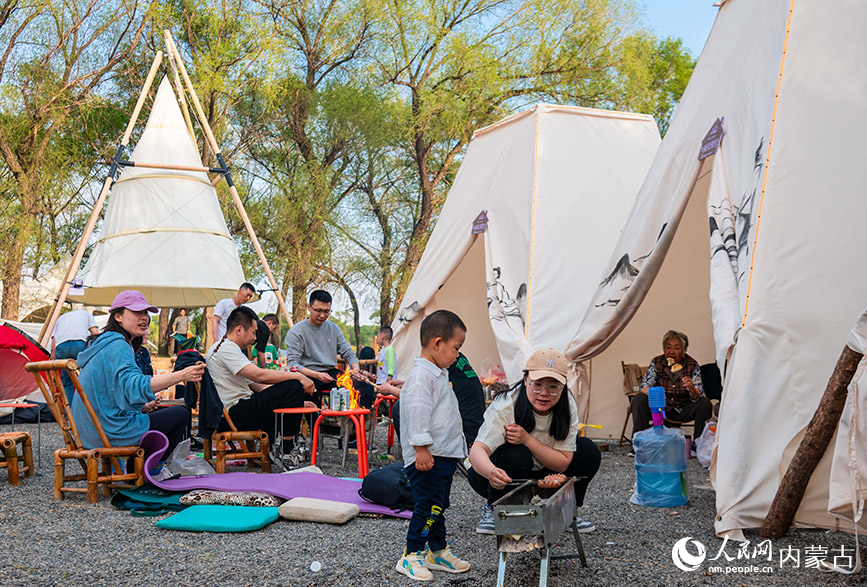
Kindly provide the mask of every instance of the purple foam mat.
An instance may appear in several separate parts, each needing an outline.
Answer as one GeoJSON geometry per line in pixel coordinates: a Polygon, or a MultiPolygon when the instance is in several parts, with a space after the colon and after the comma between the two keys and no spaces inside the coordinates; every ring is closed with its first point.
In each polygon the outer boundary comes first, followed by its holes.
{"type": "Polygon", "coordinates": [[[365,501],[358,494],[360,482],[340,479],[321,474],[304,472],[289,474],[274,474],[235,472],[218,475],[206,475],[185,477],[160,481],[151,476],[150,472],[163,456],[168,446],[168,440],[164,434],[158,431],[148,431],[139,444],[146,451],[145,473],[148,483],[168,491],[190,491],[198,489],[205,489],[221,491],[252,492],[264,492],[287,500],[297,497],[315,498],[357,504],[362,513],[378,514],[407,519],[411,517],[411,511],[397,512],[389,508],[365,501]]]}

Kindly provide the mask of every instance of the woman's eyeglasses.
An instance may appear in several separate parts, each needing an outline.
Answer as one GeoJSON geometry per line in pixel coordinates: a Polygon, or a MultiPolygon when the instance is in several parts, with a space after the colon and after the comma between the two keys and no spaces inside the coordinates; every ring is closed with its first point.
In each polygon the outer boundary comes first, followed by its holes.
{"type": "Polygon", "coordinates": [[[555,396],[562,392],[565,386],[555,383],[546,385],[536,381],[530,380],[527,388],[533,393],[538,395],[544,392],[549,396],[555,396]]]}

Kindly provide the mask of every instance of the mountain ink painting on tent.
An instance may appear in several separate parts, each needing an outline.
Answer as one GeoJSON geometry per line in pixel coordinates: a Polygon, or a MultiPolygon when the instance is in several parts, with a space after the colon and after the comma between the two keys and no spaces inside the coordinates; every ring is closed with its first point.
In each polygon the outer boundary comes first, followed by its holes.
{"type": "MultiPolygon", "coordinates": [[[[631,264],[629,253],[624,253],[619,259],[614,268],[604,280],[600,283],[600,287],[614,283],[619,286],[625,282],[627,282],[619,288],[620,297],[616,299],[610,297],[604,302],[594,305],[595,307],[610,306],[616,306],[621,300],[623,295],[630,287],[640,271],[640,266],[645,260],[649,258],[655,249],[656,243],[647,254],[637,257],[631,264]]],[[[668,226],[668,221],[662,225],[655,242],[658,243],[668,226]]]]}

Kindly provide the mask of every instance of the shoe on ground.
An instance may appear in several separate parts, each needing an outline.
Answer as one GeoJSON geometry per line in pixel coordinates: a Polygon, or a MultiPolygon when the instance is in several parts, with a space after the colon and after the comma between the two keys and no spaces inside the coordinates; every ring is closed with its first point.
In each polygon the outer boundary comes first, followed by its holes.
{"type": "Polygon", "coordinates": [[[442,551],[429,551],[424,560],[424,565],[427,569],[441,571],[449,573],[462,573],[470,570],[470,563],[453,555],[450,546],[446,546],[442,551]]]}
{"type": "Polygon", "coordinates": [[[407,553],[405,549],[402,556],[398,561],[395,567],[396,571],[416,581],[433,581],[433,575],[429,569],[425,567],[424,563],[425,555],[425,551],[420,551],[413,553],[407,553]]]}
{"type": "Polygon", "coordinates": [[[286,453],[282,456],[281,465],[284,472],[293,470],[304,466],[303,458],[299,447],[295,446],[292,450],[286,453]]]}
{"type": "MultiPolygon", "coordinates": [[[[583,519],[579,516],[575,516],[575,525],[579,533],[587,533],[592,532],[596,530],[595,524],[589,521],[583,519]]],[[[572,527],[570,525],[567,529],[571,531],[572,527]]]]}
{"type": "Polygon", "coordinates": [[[483,515],[475,530],[477,534],[483,534],[492,535],[496,534],[493,510],[491,506],[486,504],[484,507],[483,515]]]}

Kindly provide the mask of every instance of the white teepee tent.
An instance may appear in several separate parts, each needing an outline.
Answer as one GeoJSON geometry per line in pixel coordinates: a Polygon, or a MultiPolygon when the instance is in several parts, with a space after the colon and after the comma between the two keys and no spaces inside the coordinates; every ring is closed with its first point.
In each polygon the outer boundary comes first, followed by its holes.
{"type": "MultiPolygon", "coordinates": [[[[215,191],[206,173],[197,171],[126,167],[115,182],[96,245],[78,278],[84,285],[83,294],[69,296],[69,300],[92,305],[109,305],[117,293],[126,289],[137,289],[145,295],[149,302],[159,307],[189,307],[212,306],[220,299],[233,296],[244,279],[236,246],[229,233],[215,191]]],[[[189,133],[169,80],[166,76],[159,86],[145,129],[129,159],[135,162],[202,167],[197,147],[189,133]]]]}
{"type": "Polygon", "coordinates": [[[229,234],[212,185],[221,179],[225,180],[239,216],[245,227],[282,312],[291,326],[292,319],[233,181],[230,170],[224,159],[171,34],[164,30],[168,62],[175,84],[166,77],[160,85],[146,129],[129,161],[123,159],[139,115],[163,60],[163,51],[157,51],[110,169],[48,316],[40,332],[40,341],[46,345],[66,298],[90,304],[109,304],[118,291],[131,288],[141,290],[151,303],[162,307],[211,306],[220,298],[232,295],[244,280],[235,246],[229,234]],[[85,292],[70,295],[73,277],[77,276],[84,252],[109,192],[117,187],[98,242],[81,276],[85,292]],[[218,167],[203,167],[192,133],[194,119],[199,125],[218,167]],[[208,172],[219,175],[213,183],[209,181],[208,172]],[[114,177],[119,167],[125,168],[120,177],[114,177]],[[187,98],[194,108],[191,117],[187,98]]]}
{"type": "Polygon", "coordinates": [[[651,116],[541,104],[476,132],[393,324],[400,373],[406,374],[420,351],[419,327],[423,317],[440,308],[457,312],[469,327],[463,350],[476,369],[482,371],[488,363],[502,365],[510,382],[519,379],[527,356],[534,348],[551,347],[564,350],[597,284],[601,271],[660,141],[657,127],[651,116]]]}
{"type": "MultiPolygon", "coordinates": [[[[725,1],[689,84],[609,262],[604,281],[566,354],[576,365],[594,357],[592,378],[585,380],[578,400],[590,420],[624,410],[619,360],[645,363],[660,350],[660,337],[669,327],[684,331],[691,336],[690,353],[704,363],[715,357],[726,373],[717,447],[711,473],[717,493],[716,531],[737,537],[742,529],[761,526],[785,470],[820,399],[851,324],[859,314],[867,289],[867,272],[859,270],[864,258],[863,237],[867,206],[863,191],[867,178],[862,137],[867,126],[867,40],[860,27],[867,17],[867,5],[852,0],[830,4],[813,0],[725,1]],[[725,133],[716,155],[699,162],[703,138],[720,117],[725,133]]],[[[814,473],[794,523],[808,526],[837,527],[842,523],[827,513],[831,450],[814,473]]]]}

